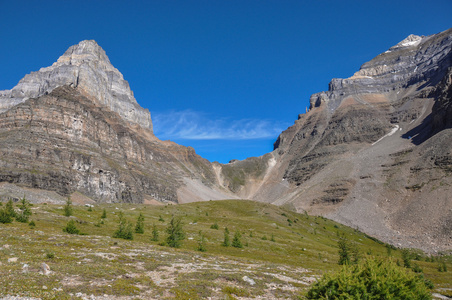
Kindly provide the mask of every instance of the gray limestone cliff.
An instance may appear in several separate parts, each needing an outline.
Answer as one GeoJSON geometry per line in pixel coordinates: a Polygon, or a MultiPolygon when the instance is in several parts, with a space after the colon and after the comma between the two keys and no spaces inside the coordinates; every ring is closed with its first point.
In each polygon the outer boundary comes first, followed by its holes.
{"type": "Polygon", "coordinates": [[[100,105],[104,106],[117,113],[124,119],[132,123],[137,124],[144,128],[149,128],[152,132],[152,126],[151,117],[149,111],[139,106],[130,88],[128,83],[117,69],[112,66],[104,50],[93,40],[85,40],[76,45],[70,47],[53,65],[31,73],[25,76],[13,89],[0,91],[0,112],[6,111],[20,103],[22,103],[31,98],[35,98],[49,93],[56,88],[62,86],[70,86],[75,88],[82,94],[96,102],[100,105]]]}
{"type": "Polygon", "coordinates": [[[452,60],[452,54],[450,50],[452,47],[452,37],[448,31],[439,34],[423,37],[411,35],[375,58],[361,66],[360,70],[351,77],[346,79],[336,78],[330,82],[328,91],[314,94],[312,95],[310,100],[311,108],[318,106],[323,102],[327,103],[330,110],[335,110],[345,98],[353,95],[377,93],[381,94],[386,93],[397,92],[402,89],[422,84],[435,85],[441,80],[452,60]]]}
{"type": "Polygon", "coordinates": [[[101,202],[129,202],[138,203],[175,202],[231,198],[225,189],[217,189],[215,172],[210,162],[198,156],[193,148],[181,146],[169,141],[161,141],[154,135],[149,111],[139,106],[127,82],[119,71],[113,67],[104,50],[92,39],[71,47],[51,66],[25,76],[13,89],[0,92],[0,197],[20,195],[33,191],[34,195],[51,191],[60,197],[80,195],[101,202]],[[16,195],[11,195],[9,191],[16,191],[16,195]]]}

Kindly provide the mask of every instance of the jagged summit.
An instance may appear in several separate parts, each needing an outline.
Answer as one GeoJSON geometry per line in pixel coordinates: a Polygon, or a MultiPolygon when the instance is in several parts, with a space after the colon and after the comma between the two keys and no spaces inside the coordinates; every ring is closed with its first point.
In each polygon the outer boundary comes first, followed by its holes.
{"type": "Polygon", "coordinates": [[[139,125],[144,128],[149,128],[152,132],[152,124],[149,111],[140,107],[133,95],[128,83],[123,76],[110,62],[104,50],[93,40],[84,40],[78,44],[70,47],[52,66],[41,68],[38,72],[33,72],[27,75],[11,90],[0,91],[0,112],[8,110],[16,105],[25,101],[31,98],[35,98],[50,92],[54,89],[60,86],[70,86],[77,89],[83,94],[89,98],[98,105],[104,106],[117,113],[124,119],[128,121],[139,125]]]}
{"type": "Polygon", "coordinates": [[[71,59],[76,60],[78,56],[82,55],[84,59],[98,60],[110,63],[109,59],[104,51],[98,44],[95,40],[82,40],[79,44],[71,46],[66,51],[60,58],[61,62],[66,58],[70,57],[71,59]]]}
{"type": "Polygon", "coordinates": [[[404,47],[416,46],[417,45],[422,41],[423,37],[416,35],[410,34],[409,36],[397,44],[395,46],[391,47],[389,51],[404,47]]]}

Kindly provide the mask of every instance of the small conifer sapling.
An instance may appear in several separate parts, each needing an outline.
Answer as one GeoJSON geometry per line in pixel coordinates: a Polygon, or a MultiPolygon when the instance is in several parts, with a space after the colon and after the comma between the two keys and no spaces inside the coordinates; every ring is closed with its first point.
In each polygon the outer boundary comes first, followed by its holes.
{"type": "Polygon", "coordinates": [[[159,239],[159,233],[155,224],[153,224],[152,230],[151,241],[158,241],[159,239]]]}
{"type": "Polygon", "coordinates": [[[137,220],[137,222],[135,228],[135,233],[143,234],[144,232],[144,217],[141,212],[137,220]]]}
{"type": "Polygon", "coordinates": [[[166,241],[169,247],[179,248],[182,244],[182,240],[186,239],[185,238],[185,234],[183,230],[183,224],[180,218],[177,218],[173,217],[168,225],[167,229],[166,227],[167,236],[166,241]]]}

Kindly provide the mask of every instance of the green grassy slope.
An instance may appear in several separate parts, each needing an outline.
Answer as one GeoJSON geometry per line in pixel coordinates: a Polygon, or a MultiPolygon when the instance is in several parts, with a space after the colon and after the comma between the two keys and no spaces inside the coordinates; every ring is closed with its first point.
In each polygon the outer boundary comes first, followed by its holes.
{"type": "MultiPolygon", "coordinates": [[[[311,282],[325,272],[338,270],[338,234],[357,244],[362,257],[373,256],[389,259],[386,246],[353,229],[323,218],[294,213],[284,208],[256,202],[239,200],[229,200],[162,206],[123,204],[98,204],[89,212],[87,207],[73,206],[73,217],[63,217],[63,206],[38,204],[32,207],[33,213],[31,218],[37,225],[33,228],[24,223],[0,224],[0,259],[2,274],[0,278],[0,296],[13,295],[33,296],[47,299],[56,298],[61,299],[87,295],[113,295],[134,298],[166,298],[191,299],[211,297],[218,299],[262,296],[267,299],[301,297],[311,282]],[[126,219],[134,225],[140,213],[145,216],[145,234],[134,234],[134,241],[112,238],[114,231],[118,228],[118,211],[123,211],[126,219]],[[166,238],[165,230],[172,216],[181,216],[186,237],[180,250],[160,245],[166,238]],[[231,242],[235,231],[241,231],[243,248],[222,247],[225,226],[229,229],[231,242]],[[87,235],[70,235],[61,230],[71,218],[75,219],[77,228],[87,235]],[[196,251],[201,231],[204,236],[207,252],[196,251]],[[158,227],[160,240],[154,243],[150,240],[153,223],[158,227]],[[41,275],[38,271],[42,262],[49,264],[52,272],[48,275],[41,275]],[[101,219],[103,209],[107,210],[107,219],[101,219]],[[28,272],[23,271],[23,264],[30,266],[28,272]],[[215,222],[220,229],[210,228],[215,222]]],[[[424,271],[427,278],[431,279],[439,288],[452,288],[452,265],[447,272],[438,272],[438,262],[429,262],[415,261],[424,271]]],[[[393,250],[390,259],[401,260],[400,250],[393,250]]]]}

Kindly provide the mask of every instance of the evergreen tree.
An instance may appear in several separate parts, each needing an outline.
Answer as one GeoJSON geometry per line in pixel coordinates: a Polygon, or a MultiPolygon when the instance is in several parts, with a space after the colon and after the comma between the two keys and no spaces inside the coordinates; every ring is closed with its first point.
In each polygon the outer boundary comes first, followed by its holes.
{"type": "Polygon", "coordinates": [[[135,229],[135,233],[138,233],[143,234],[144,232],[144,217],[140,211],[140,214],[137,220],[136,226],[135,229]]]}
{"type": "Polygon", "coordinates": [[[200,239],[198,241],[198,245],[197,250],[202,252],[206,252],[207,250],[205,244],[205,240],[204,236],[200,230],[199,235],[200,233],[200,239]]]}
{"type": "Polygon", "coordinates": [[[438,263],[438,271],[441,272],[447,272],[447,266],[444,260],[440,261],[438,263]]]}
{"type": "Polygon", "coordinates": [[[103,219],[107,218],[107,213],[105,208],[104,207],[101,217],[103,219]]]}
{"type": "Polygon", "coordinates": [[[166,241],[169,247],[179,248],[182,244],[182,240],[186,239],[185,238],[185,234],[182,227],[183,224],[180,218],[178,218],[172,217],[172,218],[166,229],[167,235],[166,241]]]}
{"type": "Polygon", "coordinates": [[[408,249],[403,249],[401,253],[404,266],[404,267],[408,268],[411,268],[411,257],[410,253],[408,249]]]}
{"type": "Polygon", "coordinates": [[[152,234],[151,239],[151,241],[158,241],[159,239],[159,233],[155,224],[153,224],[152,234]]]}
{"type": "Polygon", "coordinates": [[[351,264],[352,260],[351,259],[353,248],[351,243],[346,239],[345,235],[340,235],[342,236],[339,236],[338,244],[339,252],[338,250],[339,255],[339,259],[338,264],[341,265],[347,265],[351,264]]]}
{"type": "Polygon", "coordinates": [[[8,212],[6,208],[6,207],[2,209],[0,209],[0,223],[4,223],[2,224],[8,223],[12,223],[13,219],[8,212]]]}
{"type": "Polygon", "coordinates": [[[78,228],[77,230],[74,219],[72,219],[67,223],[66,227],[63,228],[63,232],[65,232],[71,234],[79,234],[80,232],[78,228]]]}
{"type": "Polygon", "coordinates": [[[113,236],[115,238],[120,238],[129,240],[133,240],[133,235],[132,224],[126,220],[122,211],[120,211],[119,214],[119,223],[118,228],[115,232],[113,236]]]}
{"type": "Polygon", "coordinates": [[[232,245],[234,247],[239,248],[243,248],[243,245],[240,239],[241,239],[241,233],[238,231],[236,231],[233,238],[231,246],[232,245]]]}
{"type": "Polygon", "coordinates": [[[25,214],[23,215],[31,216],[32,214],[32,212],[30,208],[30,202],[26,200],[25,195],[21,200],[19,207],[19,209],[25,214]]]}
{"type": "Polygon", "coordinates": [[[68,217],[72,216],[73,213],[72,204],[70,197],[69,196],[66,202],[66,205],[64,207],[64,216],[68,217]]]}
{"type": "Polygon", "coordinates": [[[16,213],[16,220],[19,222],[24,223],[28,223],[29,218],[32,214],[32,212],[30,208],[30,203],[26,200],[25,195],[21,200],[19,207],[20,212],[18,213],[16,213]]]}
{"type": "Polygon", "coordinates": [[[11,218],[15,218],[16,216],[16,212],[14,208],[13,201],[10,199],[7,203],[5,207],[5,211],[11,218]]]}
{"type": "Polygon", "coordinates": [[[230,246],[229,231],[227,228],[227,226],[224,231],[224,242],[223,240],[222,246],[227,247],[229,247],[230,246]]]}

